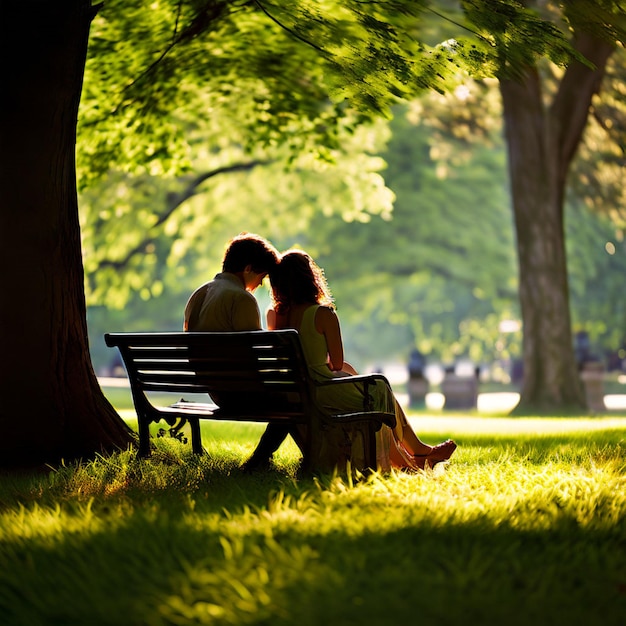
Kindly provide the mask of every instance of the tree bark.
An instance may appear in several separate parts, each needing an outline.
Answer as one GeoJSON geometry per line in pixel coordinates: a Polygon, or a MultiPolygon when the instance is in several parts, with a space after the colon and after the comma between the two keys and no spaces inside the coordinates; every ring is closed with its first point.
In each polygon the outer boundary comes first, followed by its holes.
{"type": "Polygon", "coordinates": [[[75,167],[76,126],[90,23],[95,13],[90,0],[2,0],[0,19],[5,26],[1,45],[3,95],[0,101],[0,257],[3,275],[0,311],[0,353],[2,357],[0,380],[0,466],[27,466],[89,457],[128,446],[133,434],[102,394],[89,358],[75,167]]]}
{"type": "Polygon", "coordinates": [[[521,79],[499,80],[503,104],[519,267],[519,294],[523,327],[524,375],[519,404],[513,413],[538,413],[576,411],[587,408],[574,354],[569,303],[569,292],[564,231],[564,198],[567,175],[587,121],[593,96],[599,91],[606,63],[613,49],[609,44],[581,33],[574,44],[595,64],[594,70],[576,61],[567,68],[551,107],[544,106],[540,75],[536,68],[530,68],[521,79]]]}

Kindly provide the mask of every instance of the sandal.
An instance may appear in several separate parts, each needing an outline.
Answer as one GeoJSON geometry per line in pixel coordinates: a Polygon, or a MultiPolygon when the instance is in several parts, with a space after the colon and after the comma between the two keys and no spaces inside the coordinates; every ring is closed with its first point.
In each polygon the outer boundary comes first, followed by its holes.
{"type": "Polygon", "coordinates": [[[417,465],[420,469],[425,469],[427,463],[431,470],[438,463],[447,461],[454,452],[458,445],[454,441],[450,439],[433,447],[431,451],[427,454],[419,455],[412,455],[417,465]]]}

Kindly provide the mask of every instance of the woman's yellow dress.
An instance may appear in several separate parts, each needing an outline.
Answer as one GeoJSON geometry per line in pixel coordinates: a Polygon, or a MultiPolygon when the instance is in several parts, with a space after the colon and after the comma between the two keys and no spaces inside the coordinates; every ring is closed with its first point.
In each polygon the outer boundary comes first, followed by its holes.
{"type": "MultiPolygon", "coordinates": [[[[396,426],[392,429],[384,424],[376,435],[376,450],[377,466],[380,471],[385,471],[393,467],[410,470],[419,469],[411,452],[403,444],[405,429],[411,428],[390,387],[379,379],[375,387],[370,386],[369,391],[374,401],[374,410],[396,413],[396,426]]],[[[350,374],[332,371],[328,365],[328,351],[325,337],[317,331],[315,324],[315,315],[320,305],[312,305],[305,310],[298,330],[305,357],[312,377],[319,382],[339,376],[345,377],[350,374]]],[[[317,398],[321,405],[333,411],[342,412],[357,411],[363,408],[363,384],[356,382],[352,384],[321,386],[317,388],[317,398]]],[[[366,434],[363,428],[345,426],[347,427],[332,436],[341,438],[345,443],[343,450],[348,446],[352,464],[358,467],[360,458],[365,454],[363,449],[366,444],[366,434]]],[[[343,449],[336,442],[329,442],[328,454],[341,454],[338,450],[343,449]]],[[[342,465],[342,459],[326,459],[331,464],[342,465]]]]}

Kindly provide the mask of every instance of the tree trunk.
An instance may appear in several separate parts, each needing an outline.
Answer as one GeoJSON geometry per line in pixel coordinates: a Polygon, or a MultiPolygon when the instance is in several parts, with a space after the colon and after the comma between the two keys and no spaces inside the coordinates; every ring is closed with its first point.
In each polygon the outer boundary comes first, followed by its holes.
{"type": "Polygon", "coordinates": [[[0,257],[3,273],[0,313],[0,352],[2,359],[0,382],[0,466],[27,466],[88,457],[120,447],[127,448],[133,434],[108,402],[99,387],[89,358],[75,171],[76,126],[90,23],[95,13],[90,0],[2,0],[0,19],[4,25],[2,40],[2,97],[0,101],[0,257]]]}
{"type": "Polygon", "coordinates": [[[524,373],[520,401],[514,412],[518,414],[575,411],[587,408],[574,354],[569,304],[569,294],[564,231],[564,197],[567,174],[587,121],[593,95],[599,90],[606,62],[612,50],[610,45],[582,34],[575,43],[579,50],[596,64],[595,70],[576,62],[568,67],[550,108],[544,107],[540,76],[536,69],[529,69],[523,78],[512,80],[499,80],[503,103],[519,267],[519,294],[523,326],[524,373]]]}

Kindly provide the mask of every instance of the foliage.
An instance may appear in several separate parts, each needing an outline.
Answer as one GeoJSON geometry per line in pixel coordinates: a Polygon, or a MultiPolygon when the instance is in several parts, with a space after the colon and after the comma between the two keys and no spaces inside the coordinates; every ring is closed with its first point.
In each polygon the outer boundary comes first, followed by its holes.
{"type": "Polygon", "coordinates": [[[381,123],[342,134],[342,149],[328,151],[328,161],[321,161],[305,154],[294,160],[290,168],[285,169],[286,155],[276,151],[262,156],[249,167],[235,167],[248,162],[245,154],[235,149],[213,153],[204,149],[193,160],[195,175],[186,177],[130,176],[115,172],[81,195],[81,217],[88,303],[94,305],[105,303],[112,308],[123,308],[135,292],[145,301],[169,290],[192,289],[195,281],[204,281],[213,276],[220,264],[226,241],[239,231],[260,232],[271,238],[283,239],[305,229],[312,216],[320,211],[326,215],[338,214],[347,219],[366,219],[367,214],[389,214],[393,196],[385,185],[380,172],[383,162],[377,154],[389,133],[381,123]],[[204,180],[191,191],[184,191],[196,177],[204,180]]]}
{"type": "MultiPolygon", "coordinates": [[[[557,65],[565,66],[574,58],[585,63],[584,57],[574,52],[569,41],[566,29],[561,29],[559,22],[566,14],[552,21],[550,16],[542,16],[535,8],[537,2],[520,2],[516,0],[498,0],[494,2],[485,2],[478,0],[462,0],[461,4],[467,20],[477,28],[481,36],[493,46],[491,57],[494,66],[491,74],[503,79],[513,79],[523,74],[527,68],[535,66],[538,60],[547,58],[557,65]]],[[[588,3],[584,15],[590,15],[597,9],[588,3]]]]}
{"type": "MultiPolygon", "coordinates": [[[[450,358],[469,353],[475,358],[492,358],[497,336],[498,319],[486,326],[479,321],[496,309],[508,318],[515,293],[512,234],[506,189],[494,173],[503,168],[503,152],[489,148],[471,155],[443,145],[438,135],[422,125],[416,110],[410,123],[400,108],[391,127],[393,135],[387,151],[381,155],[388,163],[385,177],[396,196],[393,213],[389,214],[389,189],[361,183],[344,192],[332,182],[338,172],[345,171],[354,180],[372,174],[382,181],[380,173],[367,174],[365,156],[348,158],[369,145],[373,151],[385,136],[379,131],[364,128],[355,136],[361,138],[353,148],[346,145],[346,157],[317,178],[302,171],[293,176],[276,173],[276,185],[288,184],[291,190],[274,195],[271,167],[214,181],[197,203],[183,206],[169,219],[186,221],[187,233],[197,232],[196,238],[175,239],[175,234],[157,264],[151,267],[139,254],[131,266],[97,269],[93,258],[112,259],[113,247],[97,245],[105,234],[91,229],[92,219],[85,219],[86,264],[92,285],[96,285],[112,309],[117,287],[132,292],[126,272],[137,272],[137,286],[148,293],[153,281],[141,277],[160,271],[167,286],[161,296],[142,304],[139,298],[130,298],[125,315],[108,315],[109,329],[98,321],[103,314],[91,308],[92,346],[101,343],[99,335],[113,327],[123,329],[180,328],[180,312],[191,289],[217,272],[224,243],[241,226],[264,233],[282,250],[298,243],[317,257],[326,271],[338,303],[351,358],[361,364],[396,355],[404,359],[412,346],[450,358]],[[476,330],[493,329],[479,340],[476,332],[459,333],[459,324],[476,320],[476,330]],[[366,202],[370,210],[351,212],[357,202],[366,202]],[[176,250],[184,250],[186,255],[173,259],[176,250]],[[251,214],[247,209],[252,203],[257,209],[251,214]],[[215,208],[207,214],[206,203],[215,208]]],[[[109,238],[120,248],[133,231],[132,221],[122,215],[109,223],[116,233],[109,238]]],[[[85,207],[96,214],[103,199],[115,194],[103,187],[85,207]]],[[[139,204],[129,211],[129,217],[140,215],[139,204]]],[[[371,164],[380,164],[380,157],[370,157],[371,164]]],[[[171,232],[180,235],[180,229],[172,225],[171,232]]],[[[145,233],[139,229],[134,236],[140,239],[145,233]]],[[[267,301],[261,292],[262,309],[267,301]]]]}
{"type": "MultiPolygon", "coordinates": [[[[564,208],[571,309],[574,331],[584,330],[589,333],[595,353],[599,356],[622,345],[625,325],[626,302],[621,284],[626,261],[622,212],[625,206],[620,195],[623,189],[621,168],[623,163],[615,157],[623,143],[622,112],[625,103],[619,69],[623,65],[624,51],[620,48],[611,60],[601,96],[597,99],[585,134],[568,180],[567,196],[564,208]]],[[[501,132],[501,114],[495,82],[467,80],[463,86],[443,96],[428,94],[420,98],[418,112],[422,125],[434,130],[430,141],[438,147],[433,155],[441,167],[447,167],[451,159],[477,159],[484,146],[500,150],[494,140],[501,132]]],[[[546,92],[553,93],[560,73],[558,68],[545,64],[541,66],[546,92]]]]}
{"type": "MultiPolygon", "coordinates": [[[[251,172],[227,174],[205,182],[198,196],[181,206],[155,231],[163,233],[155,241],[155,264],[145,252],[123,267],[97,267],[116,258],[114,245],[125,253],[124,236],[143,241],[147,231],[133,228],[133,220],[167,200],[159,178],[150,181],[154,195],[118,206],[118,218],[93,230],[94,215],[121,192],[104,184],[92,193],[83,194],[85,261],[93,290],[87,290],[93,302],[98,296],[109,308],[91,306],[89,313],[92,353],[99,369],[113,357],[102,341],[102,333],[112,330],[179,330],[183,308],[191,289],[217,272],[225,241],[241,227],[266,234],[282,249],[299,243],[317,257],[325,269],[339,307],[349,356],[359,367],[394,358],[405,359],[413,345],[429,356],[450,361],[465,355],[478,362],[520,356],[521,335],[498,332],[501,320],[517,319],[516,270],[509,198],[505,188],[504,153],[499,131],[497,98],[483,85],[468,84],[463,97],[429,95],[413,103],[410,109],[398,109],[389,130],[362,128],[355,136],[355,147],[345,146],[346,155],[318,173],[311,171],[284,172],[280,167],[261,166],[251,172]],[[361,148],[381,149],[387,140],[387,148],[381,154],[387,169],[368,173],[365,168],[380,165],[379,157],[349,156],[361,148]],[[370,193],[362,193],[365,183],[352,188],[342,182],[358,175],[373,176],[370,193]],[[367,210],[344,216],[343,206],[353,207],[359,199],[367,201],[367,210]],[[394,207],[390,216],[386,188],[395,195],[394,207]],[[471,115],[481,102],[483,117],[471,115]],[[102,244],[107,228],[115,229],[106,239],[112,243],[102,244]],[[145,298],[161,284],[162,294],[145,298]],[[115,313],[117,293],[124,308],[115,313]],[[389,187],[379,186],[383,174],[389,187]]],[[[617,336],[623,326],[622,242],[605,221],[577,204],[573,195],[568,203],[567,225],[572,306],[575,328],[588,330],[599,352],[620,345],[617,336]],[[615,255],[606,254],[607,242],[614,242],[615,255]]],[[[266,290],[257,293],[263,311],[269,302],[266,290]]],[[[123,185],[133,192],[126,177],[123,185]]]]}
{"type": "MultiPolygon", "coordinates": [[[[128,452],[38,475],[2,476],[0,487],[0,608],[6,622],[16,626],[40,623],[89,624],[233,624],[409,623],[418,611],[424,620],[449,624],[486,623],[526,624],[530,621],[618,626],[625,611],[622,547],[625,539],[626,499],[624,495],[623,426],[591,420],[508,420],[457,421],[458,458],[443,471],[412,475],[397,473],[354,482],[342,476],[299,477],[290,450],[284,450],[276,470],[260,476],[241,475],[236,468],[242,449],[253,445],[246,436],[211,441],[213,455],[197,459],[174,441],[160,441],[154,459],[141,461],[128,452]]],[[[431,421],[430,437],[444,436],[431,421]]]]}
{"type": "Polygon", "coordinates": [[[421,2],[404,3],[302,2],[277,3],[220,1],[209,3],[174,0],[158,0],[147,9],[141,0],[127,1],[114,0],[103,7],[93,23],[80,123],[82,176],[83,186],[113,168],[155,174],[175,173],[190,165],[191,153],[199,142],[213,151],[239,147],[249,154],[283,143],[294,153],[320,153],[338,146],[340,120],[351,117],[351,127],[386,111],[395,98],[410,92],[415,86],[443,88],[450,55],[434,54],[423,45],[421,59],[408,59],[400,44],[408,46],[406,34],[389,19],[395,14],[411,20],[422,10],[421,2]]]}
{"type": "MultiPolygon", "coordinates": [[[[607,215],[615,223],[617,239],[624,229],[626,222],[624,215],[626,203],[622,181],[626,157],[624,150],[626,142],[626,76],[624,72],[626,52],[620,44],[608,62],[600,93],[594,100],[587,125],[567,180],[568,202],[581,201],[598,213],[607,215]]],[[[429,93],[417,100],[419,114],[424,124],[434,129],[441,147],[438,159],[446,161],[449,154],[470,153],[475,145],[493,145],[493,137],[501,133],[502,114],[496,80],[491,79],[477,80],[467,76],[462,83],[444,95],[429,93]]],[[[547,97],[556,93],[563,69],[544,60],[536,66],[541,75],[543,88],[547,97]]]]}
{"type": "Polygon", "coordinates": [[[600,96],[595,100],[579,152],[574,162],[569,180],[572,192],[594,210],[609,216],[616,226],[618,238],[623,236],[626,225],[626,194],[623,183],[623,172],[626,165],[626,58],[626,52],[621,45],[609,61],[600,96]]]}
{"type": "Polygon", "coordinates": [[[359,359],[374,353],[381,359],[397,354],[405,359],[412,347],[418,347],[422,352],[449,359],[470,353],[477,358],[494,358],[492,347],[496,342],[497,320],[492,333],[484,343],[473,333],[460,333],[460,325],[473,319],[482,320],[492,312],[512,309],[515,293],[512,230],[503,173],[499,178],[496,172],[503,167],[503,152],[489,149],[476,151],[472,158],[458,152],[451,143],[445,160],[438,137],[423,124],[417,111],[409,122],[403,110],[398,110],[392,125],[392,137],[383,156],[388,164],[384,178],[396,197],[391,220],[373,216],[370,223],[344,223],[319,219],[314,221],[308,234],[300,239],[319,259],[326,272],[337,299],[341,318],[355,327],[347,334],[349,353],[359,359]],[[388,325],[395,329],[395,340],[391,340],[388,325]]]}
{"type": "Polygon", "coordinates": [[[363,122],[384,111],[411,82],[442,90],[447,66],[455,67],[453,57],[420,45],[420,59],[408,59],[398,51],[413,36],[399,27],[409,19],[414,28],[423,3],[306,3],[216,2],[209,4],[162,0],[147,7],[139,0],[106,3],[93,23],[79,125],[79,164],[81,188],[82,223],[88,302],[122,308],[134,292],[144,299],[153,298],[187,278],[189,265],[214,267],[221,253],[222,240],[241,230],[259,230],[272,235],[292,231],[291,224],[302,229],[313,211],[341,212],[352,220],[364,211],[389,212],[391,199],[379,176],[380,160],[367,155],[372,152],[371,130],[361,130],[363,122]],[[181,173],[223,172],[246,163],[263,164],[262,172],[226,180],[218,175],[211,208],[192,200],[172,215],[170,198],[190,182],[181,173]],[[248,207],[269,201],[272,211],[251,215],[248,207]],[[220,227],[225,215],[241,226],[220,227]],[[163,256],[171,270],[166,277],[163,256]],[[251,190],[248,197],[242,193],[242,186],[251,190]]]}
{"type": "Polygon", "coordinates": [[[606,216],[593,214],[588,207],[579,201],[573,200],[568,205],[568,213],[566,217],[567,236],[569,241],[568,262],[570,282],[572,314],[575,332],[583,330],[589,333],[595,355],[602,358],[603,352],[614,351],[623,345],[626,338],[626,299],[623,288],[623,277],[626,272],[626,244],[622,230],[616,230],[614,222],[606,216]]]}
{"type": "MultiPolygon", "coordinates": [[[[495,176],[505,179],[499,132],[500,109],[493,83],[459,83],[466,70],[479,77],[523,67],[547,55],[557,64],[567,63],[572,53],[564,35],[555,26],[557,13],[541,15],[509,0],[491,4],[445,2],[424,8],[425,3],[343,3],[339,13],[335,3],[245,4],[212,3],[212,14],[206,6],[161,1],[147,11],[138,3],[107,3],[94,23],[81,122],[81,155],[92,163],[92,175],[116,166],[98,186],[86,172],[83,182],[92,186],[81,197],[88,302],[113,308],[129,306],[129,317],[116,317],[126,328],[179,327],[179,312],[191,288],[215,274],[225,241],[239,230],[261,231],[283,248],[298,242],[317,255],[327,271],[345,319],[348,348],[358,361],[370,361],[377,354],[406,354],[412,344],[450,360],[465,353],[478,360],[503,354],[498,322],[516,316],[513,241],[506,192],[495,176]],[[388,220],[392,197],[381,176],[384,129],[362,125],[370,113],[388,111],[396,96],[408,95],[409,74],[417,89],[435,89],[413,104],[412,119],[431,131],[422,139],[394,119],[394,139],[385,155],[389,163],[384,180],[396,195],[393,220],[388,220]],[[208,176],[194,192],[205,192],[172,209],[172,200],[202,174],[240,167],[238,174],[208,176]],[[393,76],[391,98],[381,90],[381,76],[393,76]],[[479,148],[478,157],[471,145],[479,137],[494,153],[479,148]],[[406,62],[409,51],[417,62],[412,70],[406,62]],[[354,275],[354,258],[359,258],[359,276],[354,275]],[[366,27],[371,40],[358,35],[366,27]]],[[[600,318],[599,306],[591,321],[577,315],[577,323],[589,326],[600,318]]],[[[504,356],[519,352],[519,342],[504,347],[504,356]]],[[[587,281],[572,291],[580,294],[587,281]]]]}
{"type": "MultiPolygon", "coordinates": [[[[574,331],[585,330],[590,334],[597,355],[614,350],[623,343],[625,300],[620,283],[626,259],[623,246],[624,236],[622,168],[624,164],[623,145],[623,113],[624,105],[622,71],[625,51],[620,46],[610,61],[601,94],[595,100],[588,126],[569,176],[566,203],[564,208],[573,324],[574,331]]],[[[445,96],[426,94],[420,98],[418,112],[423,125],[433,129],[434,135],[431,141],[438,146],[433,155],[444,169],[452,157],[458,161],[460,155],[475,160],[476,147],[491,146],[495,149],[494,139],[501,131],[501,114],[496,85],[492,80],[478,81],[469,80],[445,96]]],[[[552,94],[562,73],[560,69],[543,62],[539,67],[543,77],[546,94],[552,94]]]]}
{"type": "Polygon", "coordinates": [[[477,2],[462,3],[470,19],[463,25],[455,2],[444,2],[435,7],[425,0],[408,2],[310,1],[287,2],[241,1],[156,0],[146,7],[142,0],[112,0],[102,7],[92,26],[79,129],[80,144],[79,159],[82,187],[92,184],[93,178],[114,169],[157,175],[172,174],[189,167],[195,146],[200,142],[213,151],[238,146],[251,156],[258,149],[284,144],[293,154],[305,152],[324,155],[325,148],[337,148],[340,142],[339,125],[347,117],[351,128],[380,115],[388,115],[393,103],[427,90],[447,91],[463,71],[480,77],[495,75],[502,50],[497,45],[506,42],[507,66],[513,70],[547,54],[560,63],[574,53],[563,34],[548,20],[510,0],[501,0],[486,7],[477,2]],[[435,22],[451,36],[428,45],[435,22]]]}

